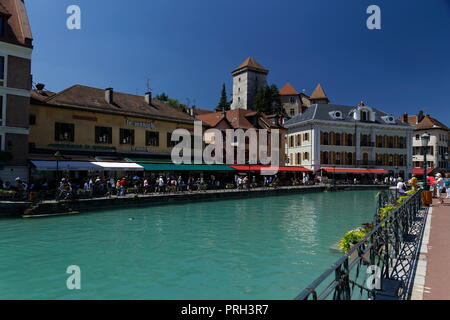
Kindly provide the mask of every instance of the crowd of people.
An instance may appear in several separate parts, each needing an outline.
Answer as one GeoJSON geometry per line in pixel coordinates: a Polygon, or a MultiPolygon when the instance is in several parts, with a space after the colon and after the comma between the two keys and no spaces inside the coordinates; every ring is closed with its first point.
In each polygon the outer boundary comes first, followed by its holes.
{"type": "MultiPolygon", "coordinates": [[[[0,181],[0,190],[14,192],[16,200],[27,200],[30,193],[37,193],[41,199],[54,199],[56,189],[56,199],[63,200],[72,200],[78,198],[125,196],[129,194],[155,194],[226,189],[247,189],[261,187],[294,186],[330,183],[330,179],[319,175],[313,176],[305,174],[300,177],[295,176],[291,177],[242,175],[236,174],[234,178],[229,176],[219,179],[212,175],[208,177],[188,175],[182,176],[154,176],[149,177],[129,176],[118,178],[93,176],[83,179],[70,179],[65,177],[54,183],[49,183],[46,178],[35,182],[31,180],[27,183],[17,176],[14,183],[0,181]]],[[[438,173],[435,177],[427,176],[427,181],[433,194],[441,203],[450,198],[450,173],[444,174],[438,173]]],[[[414,175],[410,180],[404,181],[401,177],[387,176],[382,180],[375,179],[372,183],[395,186],[400,194],[405,194],[410,189],[417,190],[421,181],[414,175]]],[[[349,184],[359,184],[359,180],[355,177],[349,184]]]]}
{"type": "MultiPolygon", "coordinates": [[[[433,198],[438,199],[441,204],[444,204],[446,199],[450,199],[450,173],[443,174],[441,173],[437,173],[436,176],[427,176],[427,182],[428,186],[433,198]]],[[[419,190],[419,179],[414,174],[413,177],[407,182],[413,190],[419,190]]],[[[398,182],[397,188],[400,193],[405,193],[408,188],[401,178],[398,182]]]]}

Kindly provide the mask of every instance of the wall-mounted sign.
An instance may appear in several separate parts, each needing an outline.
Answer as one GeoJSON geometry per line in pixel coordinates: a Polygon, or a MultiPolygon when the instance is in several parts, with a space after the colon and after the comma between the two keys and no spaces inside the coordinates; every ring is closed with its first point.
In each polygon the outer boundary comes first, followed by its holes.
{"type": "Polygon", "coordinates": [[[131,121],[127,119],[125,121],[126,125],[137,127],[150,128],[152,129],[156,127],[154,123],[148,122],[141,122],[131,121]]]}

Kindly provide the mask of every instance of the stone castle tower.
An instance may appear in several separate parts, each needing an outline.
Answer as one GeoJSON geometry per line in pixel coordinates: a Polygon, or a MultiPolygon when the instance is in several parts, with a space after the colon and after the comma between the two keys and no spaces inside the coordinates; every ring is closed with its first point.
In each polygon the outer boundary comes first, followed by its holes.
{"type": "Polygon", "coordinates": [[[231,110],[242,109],[248,110],[253,108],[253,102],[258,89],[259,88],[267,85],[267,76],[269,71],[263,67],[251,57],[249,57],[237,68],[232,72],[233,78],[233,102],[231,106],[231,110]]]}

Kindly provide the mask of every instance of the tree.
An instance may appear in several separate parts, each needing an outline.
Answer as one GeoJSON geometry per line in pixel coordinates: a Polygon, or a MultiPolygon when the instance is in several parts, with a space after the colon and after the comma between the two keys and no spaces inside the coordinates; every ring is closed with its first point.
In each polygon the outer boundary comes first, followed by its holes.
{"type": "Polygon", "coordinates": [[[169,99],[168,95],[164,93],[162,93],[158,95],[157,94],[156,99],[161,101],[163,102],[167,102],[169,99]]]}
{"type": "Polygon", "coordinates": [[[266,114],[272,114],[276,113],[279,114],[282,110],[281,97],[280,99],[278,88],[275,84],[270,86],[266,86],[258,88],[254,101],[254,105],[253,107],[255,111],[262,112],[266,114]]]}
{"type": "Polygon", "coordinates": [[[226,111],[230,109],[230,105],[228,101],[227,102],[227,98],[226,87],[224,83],[222,89],[221,93],[221,97],[218,105],[215,109],[217,113],[218,112],[226,111]]]}

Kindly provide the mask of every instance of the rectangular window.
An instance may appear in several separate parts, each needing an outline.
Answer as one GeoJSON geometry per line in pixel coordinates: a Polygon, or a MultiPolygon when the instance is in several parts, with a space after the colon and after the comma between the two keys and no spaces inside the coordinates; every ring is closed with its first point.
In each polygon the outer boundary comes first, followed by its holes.
{"type": "Polygon", "coordinates": [[[125,145],[134,145],[134,130],[132,129],[120,129],[120,144],[125,145]]]}
{"type": "Polygon", "coordinates": [[[110,127],[100,127],[96,126],[95,129],[95,140],[97,144],[112,144],[112,128],[110,127]]]}
{"type": "Polygon", "coordinates": [[[4,104],[5,99],[3,98],[5,97],[0,95],[0,126],[6,125],[6,123],[4,123],[5,119],[4,118],[4,114],[3,114],[5,109],[6,109],[3,104],[4,104]]]}
{"type": "Polygon", "coordinates": [[[157,147],[159,146],[159,132],[150,131],[146,131],[146,146],[150,146],[157,147]]]}
{"type": "Polygon", "coordinates": [[[5,69],[6,65],[5,62],[5,58],[4,56],[0,56],[0,86],[4,86],[6,84],[4,83],[5,77],[5,69]]]}
{"type": "Polygon", "coordinates": [[[4,36],[5,30],[5,17],[1,16],[0,17],[0,37],[4,36]]]}
{"type": "Polygon", "coordinates": [[[0,135],[0,151],[4,151],[4,135],[0,135]]]}
{"type": "Polygon", "coordinates": [[[32,114],[30,114],[29,117],[29,125],[36,125],[36,115],[32,114]]]}
{"type": "Polygon", "coordinates": [[[55,141],[62,142],[74,142],[74,124],[62,123],[55,123],[55,141]]]}

